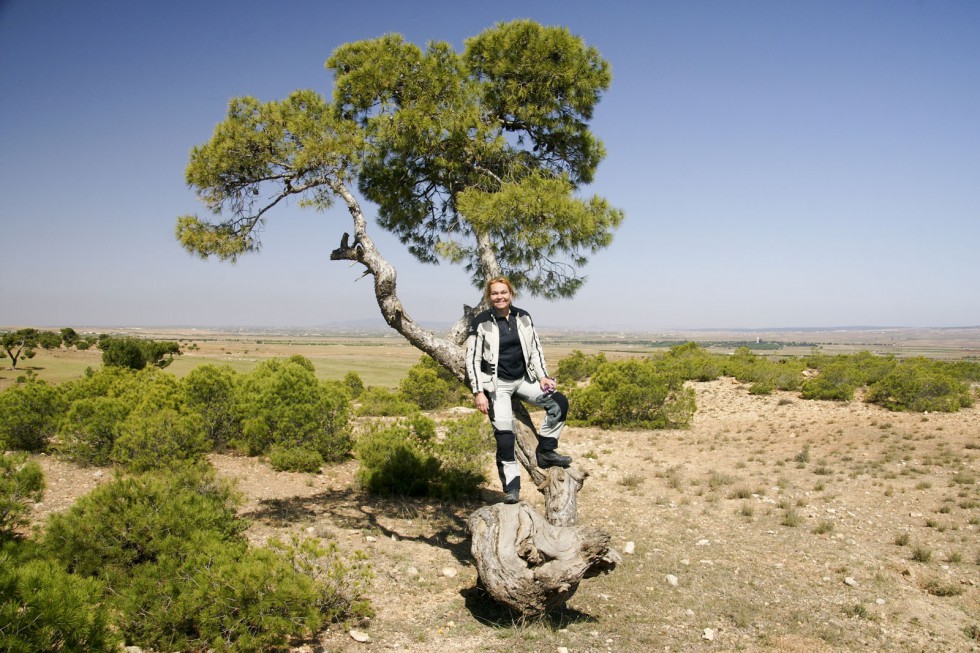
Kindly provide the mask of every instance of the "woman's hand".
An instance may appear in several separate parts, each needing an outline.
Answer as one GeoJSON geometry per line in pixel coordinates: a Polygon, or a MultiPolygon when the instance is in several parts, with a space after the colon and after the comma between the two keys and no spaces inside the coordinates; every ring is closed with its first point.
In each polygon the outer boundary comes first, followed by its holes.
{"type": "Polygon", "coordinates": [[[474,395],[474,400],[476,408],[483,414],[488,414],[489,403],[488,399],[485,393],[481,392],[474,395]]]}
{"type": "Polygon", "coordinates": [[[557,384],[556,379],[548,377],[543,377],[539,382],[540,387],[543,393],[548,393],[556,391],[557,384]]]}

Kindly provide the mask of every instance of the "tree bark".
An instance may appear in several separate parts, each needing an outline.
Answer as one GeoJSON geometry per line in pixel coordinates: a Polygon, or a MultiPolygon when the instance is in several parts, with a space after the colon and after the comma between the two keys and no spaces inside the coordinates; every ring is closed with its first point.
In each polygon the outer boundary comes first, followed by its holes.
{"type": "Polygon", "coordinates": [[[589,527],[565,527],[552,525],[525,502],[512,505],[494,504],[480,508],[469,517],[468,524],[472,537],[472,551],[480,579],[485,589],[499,602],[526,615],[541,614],[562,607],[575,592],[583,576],[601,573],[608,564],[610,535],[589,527]]]}
{"type": "MultiPolygon", "coordinates": [[[[541,470],[536,465],[537,433],[530,414],[519,400],[514,406],[517,457],[545,498],[545,515],[540,515],[526,503],[512,505],[496,504],[479,509],[468,519],[472,540],[472,550],[482,583],[495,600],[524,614],[537,614],[561,607],[573,595],[582,579],[611,571],[620,560],[618,554],[609,547],[610,536],[596,529],[578,526],[577,495],[588,474],[574,468],[541,470]]],[[[354,222],[354,239],[345,233],[338,248],[331,252],[331,260],[353,260],[365,266],[365,274],[373,275],[376,298],[384,320],[419,350],[429,355],[465,384],[464,343],[469,322],[479,307],[464,307],[464,314],[452,329],[448,338],[439,338],[416,323],[406,312],[397,295],[396,270],[380,254],[366,232],[366,222],[354,195],[340,181],[331,181],[331,188],[347,205],[354,222]]],[[[489,242],[480,241],[481,249],[492,269],[495,264],[489,242]]]]}

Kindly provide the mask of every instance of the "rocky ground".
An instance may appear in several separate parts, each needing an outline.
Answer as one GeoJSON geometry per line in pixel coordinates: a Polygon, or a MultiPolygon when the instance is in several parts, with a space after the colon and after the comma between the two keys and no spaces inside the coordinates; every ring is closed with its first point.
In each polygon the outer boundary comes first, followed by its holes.
{"type": "MultiPolygon", "coordinates": [[[[727,379],[695,385],[699,409],[690,430],[615,432],[569,427],[562,446],[590,476],[579,496],[580,522],[608,530],[625,561],[611,575],[584,581],[564,611],[548,618],[521,620],[499,608],[478,589],[465,526],[466,516],[480,505],[416,500],[383,500],[360,493],[354,481],[355,462],[325,468],[321,474],[276,473],[262,460],[231,456],[211,458],[221,474],[234,479],[247,500],[242,511],[254,522],[248,534],[255,542],[293,533],[337,542],[344,551],[364,550],[376,572],[369,595],[378,614],[354,633],[335,625],[312,642],[297,642],[296,651],[737,651],[980,651],[980,408],[950,414],[894,414],[864,403],[803,402],[793,392],[751,397],[744,386],[727,379]]],[[[34,518],[64,508],[112,475],[108,471],[76,467],[42,456],[48,488],[34,518]]],[[[523,498],[540,507],[541,499],[526,480],[523,498]]],[[[481,500],[494,503],[503,497],[491,483],[481,500]]]]}

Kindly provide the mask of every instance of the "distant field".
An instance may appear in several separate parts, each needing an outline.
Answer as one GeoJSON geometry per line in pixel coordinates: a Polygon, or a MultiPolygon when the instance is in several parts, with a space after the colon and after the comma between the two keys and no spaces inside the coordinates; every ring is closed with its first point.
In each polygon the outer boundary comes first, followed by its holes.
{"type": "MultiPolygon", "coordinates": [[[[602,351],[610,360],[665,352],[671,344],[695,340],[714,353],[729,353],[745,343],[762,355],[803,357],[816,348],[825,353],[850,353],[866,350],[876,353],[949,359],[980,359],[980,327],[957,329],[870,329],[866,330],[737,332],[709,331],[672,332],[651,334],[581,333],[541,330],[545,351],[552,368],[564,357],[576,349],[591,355],[602,351]]],[[[366,385],[395,387],[422,355],[394,332],[365,334],[293,333],[287,331],[243,333],[213,330],[132,329],[117,331],[113,334],[179,341],[183,352],[167,369],[180,377],[202,364],[226,365],[240,372],[248,372],[264,360],[300,355],[310,358],[321,379],[340,379],[349,371],[357,371],[366,385]]],[[[8,387],[29,370],[41,378],[57,384],[81,376],[88,367],[101,367],[101,351],[94,349],[86,351],[63,350],[47,351],[39,349],[33,359],[21,360],[17,370],[11,369],[9,359],[0,359],[0,389],[8,387]]]]}

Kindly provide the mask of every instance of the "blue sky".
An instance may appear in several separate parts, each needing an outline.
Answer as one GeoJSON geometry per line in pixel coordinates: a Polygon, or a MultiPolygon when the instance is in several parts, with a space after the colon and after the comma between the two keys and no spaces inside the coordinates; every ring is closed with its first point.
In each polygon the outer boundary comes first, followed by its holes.
{"type": "MultiPolygon", "coordinates": [[[[463,40],[499,22],[523,17],[568,28],[599,49],[612,65],[613,84],[595,111],[594,130],[609,150],[589,193],[599,193],[627,214],[612,246],[591,260],[586,287],[572,300],[518,299],[541,326],[638,330],[856,326],[966,326],[980,323],[980,3],[972,1],[662,2],[528,1],[465,2],[185,1],[150,3],[126,1],[0,0],[0,326],[314,326],[378,317],[372,288],[359,269],[327,258],[351,222],[342,206],[323,214],[291,207],[275,212],[264,234],[262,251],[232,264],[195,259],[179,247],[172,234],[177,215],[205,212],[183,180],[189,149],[207,140],[231,98],[248,94],[269,102],[302,87],[330,96],[332,80],[322,65],[335,46],[396,31],[417,44],[443,39],[461,50],[463,40]]],[[[478,297],[461,269],[417,265],[394,239],[374,228],[371,235],[399,271],[399,292],[410,314],[425,323],[448,323],[478,297]]]]}

